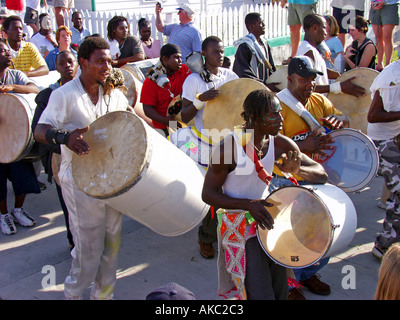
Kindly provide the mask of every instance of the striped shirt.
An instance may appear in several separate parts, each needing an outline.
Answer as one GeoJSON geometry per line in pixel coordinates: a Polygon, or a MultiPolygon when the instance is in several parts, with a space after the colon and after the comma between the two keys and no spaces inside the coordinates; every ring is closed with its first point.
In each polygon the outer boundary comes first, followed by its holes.
{"type": "Polygon", "coordinates": [[[74,27],[72,26],[70,30],[71,30],[72,34],[71,41],[72,44],[76,44],[80,45],[87,36],[91,35],[90,31],[87,29],[83,28],[81,32],[74,27]]]}
{"type": "Polygon", "coordinates": [[[16,69],[20,70],[24,72],[36,69],[44,65],[48,66],[38,50],[35,45],[29,42],[22,41],[20,47],[18,51],[14,51],[7,42],[8,45],[12,54],[12,66],[11,64],[10,69],[16,69]],[[13,55],[13,52],[16,52],[16,56],[13,55]]]}
{"type": "Polygon", "coordinates": [[[202,52],[201,48],[202,38],[200,31],[194,27],[193,22],[190,22],[184,25],[180,24],[173,24],[165,25],[163,30],[163,34],[169,37],[168,42],[177,45],[181,49],[182,59],[183,64],[188,55],[193,52],[196,51],[202,52]]]}

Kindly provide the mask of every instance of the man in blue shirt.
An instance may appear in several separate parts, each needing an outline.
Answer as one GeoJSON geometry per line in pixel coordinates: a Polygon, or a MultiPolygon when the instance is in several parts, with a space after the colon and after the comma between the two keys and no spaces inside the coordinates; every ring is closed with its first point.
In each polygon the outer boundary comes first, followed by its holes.
{"type": "Polygon", "coordinates": [[[91,34],[89,30],[83,27],[83,20],[82,15],[79,11],[75,11],[72,15],[71,19],[73,23],[73,26],[71,27],[72,37],[71,41],[72,45],[76,45],[79,46],[85,38],[91,34]]]}
{"type": "Polygon", "coordinates": [[[184,63],[187,56],[191,53],[195,51],[202,52],[201,48],[202,38],[200,31],[194,27],[193,20],[194,15],[194,11],[186,3],[177,8],[180,24],[174,24],[164,25],[160,14],[162,10],[162,6],[156,3],[156,27],[158,31],[169,37],[168,42],[177,45],[181,49],[182,57],[182,62],[184,63]]]}

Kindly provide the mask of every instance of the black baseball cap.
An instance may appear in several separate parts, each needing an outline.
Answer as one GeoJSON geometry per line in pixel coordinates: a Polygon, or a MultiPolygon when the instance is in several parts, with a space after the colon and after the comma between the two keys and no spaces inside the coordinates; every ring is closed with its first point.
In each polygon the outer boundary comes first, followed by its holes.
{"type": "Polygon", "coordinates": [[[306,78],[310,77],[314,75],[323,75],[323,72],[320,71],[313,68],[313,64],[311,59],[309,57],[305,56],[296,56],[291,59],[289,64],[288,67],[288,75],[292,75],[294,72],[302,77],[306,78]]]}

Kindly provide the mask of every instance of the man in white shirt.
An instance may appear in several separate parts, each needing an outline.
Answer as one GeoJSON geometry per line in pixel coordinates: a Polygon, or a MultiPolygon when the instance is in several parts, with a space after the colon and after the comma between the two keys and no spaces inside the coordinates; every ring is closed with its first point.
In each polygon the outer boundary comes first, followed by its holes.
{"type": "Polygon", "coordinates": [[[400,241],[400,168],[400,151],[399,147],[400,119],[400,61],[396,61],[385,67],[381,73],[375,79],[370,88],[373,98],[368,115],[368,126],[367,133],[373,140],[378,149],[381,161],[380,160],[381,171],[390,194],[386,207],[386,215],[383,225],[383,229],[376,238],[372,254],[380,260],[391,244],[400,241]]]}
{"type": "MultiPolygon", "coordinates": [[[[203,124],[203,119],[204,107],[207,101],[214,99],[219,93],[218,88],[223,84],[239,78],[234,72],[226,68],[222,68],[224,57],[224,47],[222,41],[218,37],[210,36],[203,41],[202,46],[202,51],[205,61],[203,74],[195,73],[190,74],[186,79],[183,85],[182,98],[182,120],[187,123],[194,118],[195,124],[195,128],[203,134],[206,135],[203,124]]],[[[212,219],[210,211],[205,218],[199,230],[199,235],[200,251],[203,256],[211,259],[214,255],[213,243],[217,240],[216,230],[217,224],[217,218],[212,219]]],[[[206,158],[208,162],[209,156],[202,154],[201,159],[206,158]]],[[[211,150],[209,148],[208,155],[211,150]]]]}
{"type": "Polygon", "coordinates": [[[116,281],[117,258],[121,236],[122,214],[106,205],[100,200],[88,196],[77,187],[72,176],[71,162],[73,153],[83,156],[89,152],[89,147],[82,137],[82,133],[87,131],[89,125],[97,118],[109,112],[120,110],[127,110],[129,104],[124,95],[118,90],[114,90],[106,96],[102,87],[110,73],[111,67],[111,58],[108,44],[102,37],[90,37],[81,44],[78,56],[80,66],[82,71],[80,77],[70,81],[52,93],[47,107],[43,112],[35,131],[35,139],[40,143],[61,144],[61,154],[62,160],[59,175],[63,195],[69,214],[70,226],[74,241],[73,260],[69,276],[65,280],[64,288],[65,298],[70,299],[81,298],[85,289],[94,281],[91,293],[91,299],[111,299],[116,281]]]}
{"type": "Polygon", "coordinates": [[[303,21],[303,26],[305,33],[303,42],[300,45],[297,51],[297,56],[302,56],[302,55],[310,57],[314,64],[314,68],[323,72],[323,75],[317,75],[316,81],[317,85],[315,91],[319,93],[326,93],[331,92],[338,94],[342,92],[359,97],[365,95],[365,89],[351,82],[354,78],[353,77],[340,83],[336,82],[329,85],[329,79],[336,79],[340,74],[334,70],[327,69],[325,61],[321,55],[320,50],[321,43],[322,43],[326,36],[326,21],[323,16],[314,13],[306,16],[303,21]]]}
{"type": "Polygon", "coordinates": [[[49,52],[58,46],[57,42],[52,33],[51,26],[51,22],[49,14],[44,13],[39,16],[39,21],[40,27],[39,31],[31,37],[30,42],[36,45],[41,55],[45,58],[49,52]]]}

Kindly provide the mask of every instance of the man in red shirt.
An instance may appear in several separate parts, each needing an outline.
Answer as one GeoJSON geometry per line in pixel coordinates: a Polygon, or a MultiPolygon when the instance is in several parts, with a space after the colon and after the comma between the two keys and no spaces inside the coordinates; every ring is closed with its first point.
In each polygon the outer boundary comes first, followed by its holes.
{"type": "Polygon", "coordinates": [[[160,51],[160,63],[156,65],[145,80],[142,88],[140,102],[143,103],[143,108],[146,115],[153,120],[153,125],[155,129],[162,129],[167,135],[168,133],[167,128],[169,121],[174,120],[174,116],[168,115],[167,112],[169,105],[173,98],[181,94],[183,84],[190,71],[186,65],[182,63],[182,57],[180,48],[173,44],[165,44],[160,51]]]}

